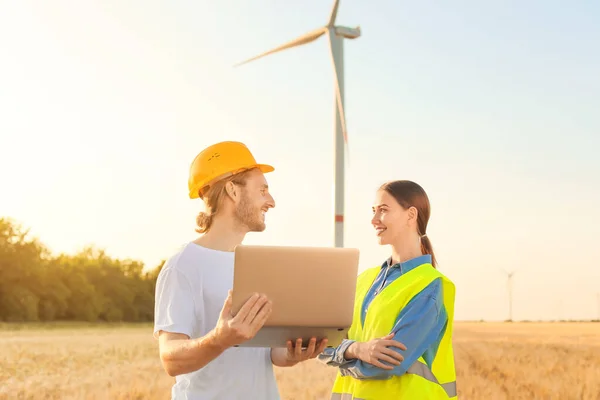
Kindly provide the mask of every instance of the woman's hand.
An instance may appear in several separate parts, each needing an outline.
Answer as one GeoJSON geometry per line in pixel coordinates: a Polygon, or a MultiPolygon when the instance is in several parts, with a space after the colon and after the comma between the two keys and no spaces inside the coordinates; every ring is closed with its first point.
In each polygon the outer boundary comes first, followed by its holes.
{"type": "Polygon", "coordinates": [[[400,353],[390,347],[395,347],[405,351],[406,349],[405,345],[397,341],[393,340],[394,335],[393,333],[384,337],[371,340],[367,342],[355,342],[349,346],[344,355],[345,359],[359,359],[382,369],[391,370],[394,365],[399,365],[404,359],[400,353]],[[385,361],[393,365],[382,364],[382,361],[385,361]]]}

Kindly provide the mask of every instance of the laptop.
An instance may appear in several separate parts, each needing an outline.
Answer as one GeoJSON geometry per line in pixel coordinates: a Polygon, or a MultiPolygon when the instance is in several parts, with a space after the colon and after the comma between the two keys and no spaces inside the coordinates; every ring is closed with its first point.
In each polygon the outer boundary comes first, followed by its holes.
{"type": "Polygon", "coordinates": [[[337,347],[345,337],[352,323],[359,261],[359,249],[349,248],[238,245],[234,251],[234,276],[232,294],[232,314],[236,315],[241,307],[252,294],[257,292],[266,294],[272,302],[272,313],[255,337],[241,344],[242,347],[286,347],[288,339],[294,343],[300,337],[303,341],[303,347],[307,347],[311,337],[328,339],[328,347],[337,347]]]}

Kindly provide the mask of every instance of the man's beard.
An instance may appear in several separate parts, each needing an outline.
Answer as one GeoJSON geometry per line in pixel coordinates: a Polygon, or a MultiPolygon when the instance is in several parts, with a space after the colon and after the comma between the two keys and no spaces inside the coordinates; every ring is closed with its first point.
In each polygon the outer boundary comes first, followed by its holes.
{"type": "Polygon", "coordinates": [[[238,206],[237,207],[235,213],[236,218],[239,223],[247,227],[250,232],[262,232],[266,227],[262,215],[260,208],[254,207],[249,201],[248,197],[245,195],[243,195],[238,206]]]}

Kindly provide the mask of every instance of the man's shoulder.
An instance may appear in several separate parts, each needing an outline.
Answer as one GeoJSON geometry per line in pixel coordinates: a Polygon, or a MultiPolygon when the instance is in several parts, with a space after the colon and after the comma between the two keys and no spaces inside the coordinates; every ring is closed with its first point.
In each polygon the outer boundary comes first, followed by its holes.
{"type": "Polygon", "coordinates": [[[173,253],[167,258],[163,267],[160,273],[166,273],[169,271],[176,271],[188,275],[196,271],[196,272],[205,268],[211,268],[219,263],[228,262],[229,258],[234,259],[223,252],[214,251],[198,245],[193,242],[189,242],[183,244],[173,253]]]}
{"type": "Polygon", "coordinates": [[[167,257],[161,270],[161,273],[166,273],[167,271],[180,270],[182,266],[186,263],[187,253],[190,253],[189,247],[189,243],[184,243],[177,248],[167,257]]]}

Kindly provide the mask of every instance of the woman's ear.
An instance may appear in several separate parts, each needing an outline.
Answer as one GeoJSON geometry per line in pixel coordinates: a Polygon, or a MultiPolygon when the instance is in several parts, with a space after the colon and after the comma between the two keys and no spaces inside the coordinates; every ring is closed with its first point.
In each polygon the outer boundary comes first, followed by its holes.
{"type": "Polygon", "coordinates": [[[408,220],[411,222],[417,222],[418,215],[418,211],[416,207],[412,206],[408,209],[408,220]]]}

